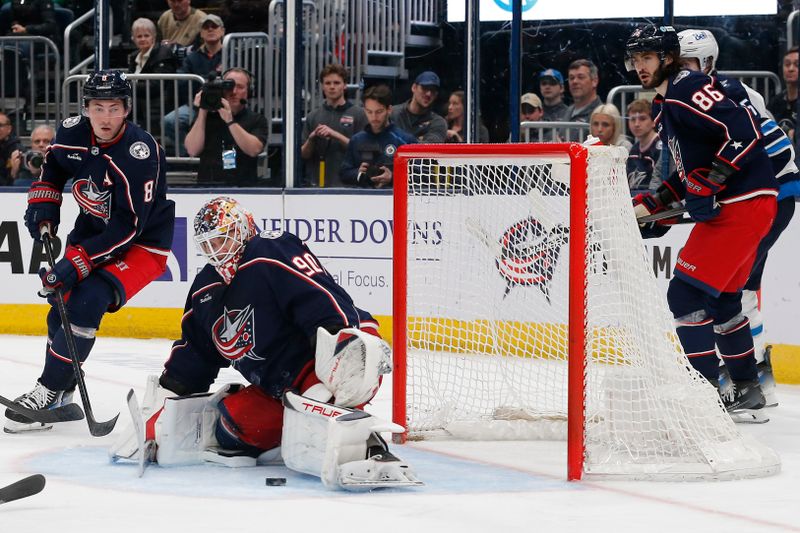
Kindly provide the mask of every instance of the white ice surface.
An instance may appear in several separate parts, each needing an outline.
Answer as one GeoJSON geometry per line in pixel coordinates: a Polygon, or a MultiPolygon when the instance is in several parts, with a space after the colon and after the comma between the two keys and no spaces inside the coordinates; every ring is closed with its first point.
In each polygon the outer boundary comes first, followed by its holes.
{"type": "MultiPolygon", "coordinates": [[[[132,386],[141,399],[147,373],[158,373],[171,345],[168,341],[100,338],[85,368],[89,393],[97,420],[105,420],[122,411],[118,428],[108,437],[93,438],[83,421],[62,424],[49,431],[14,435],[0,433],[0,486],[32,473],[43,473],[48,481],[42,494],[0,506],[0,533],[67,532],[83,533],[166,532],[173,533],[230,532],[435,532],[623,532],[709,532],[800,531],[800,386],[778,386],[780,405],[769,410],[771,421],[766,425],[738,426],[773,447],[783,458],[782,473],[766,479],[720,482],[565,482],[565,443],[555,442],[426,442],[394,447],[395,453],[413,465],[426,487],[355,494],[325,490],[317,479],[290,472],[281,466],[231,469],[211,465],[179,468],[151,467],[140,480],[132,464],[110,464],[106,450],[126,421],[125,394],[132,386]],[[285,487],[265,487],[265,477],[287,477],[285,487]]],[[[30,389],[41,371],[45,341],[35,337],[0,336],[0,394],[10,399],[30,389]]],[[[370,411],[388,417],[390,410],[390,386],[384,386],[370,411]]],[[[225,371],[220,380],[237,381],[238,373],[225,371]]]]}

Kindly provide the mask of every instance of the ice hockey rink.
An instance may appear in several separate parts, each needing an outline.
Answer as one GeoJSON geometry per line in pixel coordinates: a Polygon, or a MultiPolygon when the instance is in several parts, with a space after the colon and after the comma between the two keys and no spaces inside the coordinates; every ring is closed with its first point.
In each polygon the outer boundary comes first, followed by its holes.
{"type": "MultiPolygon", "coordinates": [[[[84,421],[61,424],[49,431],[13,435],[0,433],[0,484],[4,486],[33,473],[45,474],[48,483],[41,494],[0,506],[0,532],[58,531],[63,532],[237,532],[321,531],[330,532],[389,531],[445,532],[572,531],[612,532],[631,531],[740,531],[800,531],[800,386],[778,385],[780,405],[769,410],[771,421],[763,425],[737,426],[775,449],[782,458],[782,473],[765,479],[718,482],[566,482],[566,443],[560,442],[425,442],[393,447],[397,455],[411,463],[425,487],[356,493],[326,490],[317,478],[294,473],[279,465],[234,469],[214,465],[173,468],[150,467],[140,479],[133,464],[109,463],[107,448],[127,422],[126,393],[132,386],[141,398],[147,374],[158,373],[171,345],[167,340],[100,338],[86,367],[87,386],[97,420],[106,420],[121,411],[118,427],[107,437],[92,438],[84,421]],[[266,477],[287,477],[284,487],[265,486],[266,477]]],[[[42,337],[2,336],[0,340],[0,394],[12,398],[29,389],[39,375],[44,349],[42,337]]],[[[369,411],[388,417],[391,403],[390,387],[385,386],[369,411]]],[[[238,380],[235,372],[225,370],[218,383],[238,380]]]]}

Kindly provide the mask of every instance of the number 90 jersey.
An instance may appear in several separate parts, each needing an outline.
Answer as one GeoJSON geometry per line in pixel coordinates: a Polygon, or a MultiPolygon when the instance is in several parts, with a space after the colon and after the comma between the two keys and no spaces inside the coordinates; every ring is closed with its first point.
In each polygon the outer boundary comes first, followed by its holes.
{"type": "Polygon", "coordinates": [[[356,327],[377,335],[378,324],[369,313],[356,307],[348,294],[321,265],[309,248],[293,234],[276,231],[266,231],[248,241],[236,272],[228,286],[211,265],[207,265],[197,274],[187,299],[182,322],[182,338],[174,343],[169,359],[165,364],[165,373],[192,392],[206,392],[221,368],[232,366],[249,382],[259,386],[272,397],[279,398],[286,389],[291,387],[301,370],[314,359],[317,328],[340,329],[344,327],[356,327]]]}
{"type": "Polygon", "coordinates": [[[697,169],[710,169],[713,161],[718,158],[737,170],[726,182],[726,188],[716,196],[719,203],[732,203],[765,194],[776,195],[778,186],[773,169],[763,145],[758,121],[746,108],[739,105],[729,98],[724,88],[715,77],[698,72],[683,70],[670,78],[664,96],[657,95],[653,101],[652,117],[661,140],[668,146],[676,165],[678,174],[683,182],[688,174],[697,169]]]}

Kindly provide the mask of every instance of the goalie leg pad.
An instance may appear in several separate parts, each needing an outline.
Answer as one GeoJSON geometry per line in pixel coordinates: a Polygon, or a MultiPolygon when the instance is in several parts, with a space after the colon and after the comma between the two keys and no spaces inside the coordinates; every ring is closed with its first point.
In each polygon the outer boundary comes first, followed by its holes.
{"type": "Polygon", "coordinates": [[[353,407],[365,404],[377,393],[382,375],[391,372],[391,350],[387,343],[378,337],[355,328],[345,328],[332,335],[323,328],[318,328],[316,340],[315,371],[320,380],[334,395],[336,406],[353,407]]]}
{"type": "MultiPolygon", "coordinates": [[[[147,427],[151,428],[151,434],[145,438],[154,439],[154,424],[167,397],[175,394],[159,385],[159,375],[148,375],[146,389],[141,408],[141,413],[147,427]]],[[[109,449],[109,456],[112,461],[120,459],[136,459],[140,453],[138,440],[134,423],[129,423],[120,433],[115,441],[109,449]]]]}
{"type": "Polygon", "coordinates": [[[388,447],[377,433],[382,431],[403,432],[402,426],[374,417],[363,411],[344,408],[288,392],[284,397],[284,429],[281,450],[286,466],[291,469],[319,477],[326,487],[338,487],[354,490],[367,490],[378,487],[417,485],[421,484],[408,466],[388,452],[388,447]],[[375,442],[383,443],[379,451],[384,453],[375,453],[375,442]]]}

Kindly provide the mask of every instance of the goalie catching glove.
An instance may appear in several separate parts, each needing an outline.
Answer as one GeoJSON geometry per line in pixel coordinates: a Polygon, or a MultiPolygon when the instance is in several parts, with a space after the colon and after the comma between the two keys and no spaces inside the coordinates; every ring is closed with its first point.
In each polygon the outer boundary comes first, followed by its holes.
{"type": "Polygon", "coordinates": [[[332,335],[321,326],[317,331],[315,361],[315,372],[322,383],[334,397],[335,406],[356,407],[368,402],[376,393],[380,385],[381,375],[391,372],[391,350],[387,343],[378,337],[355,328],[345,328],[332,335]]]}

